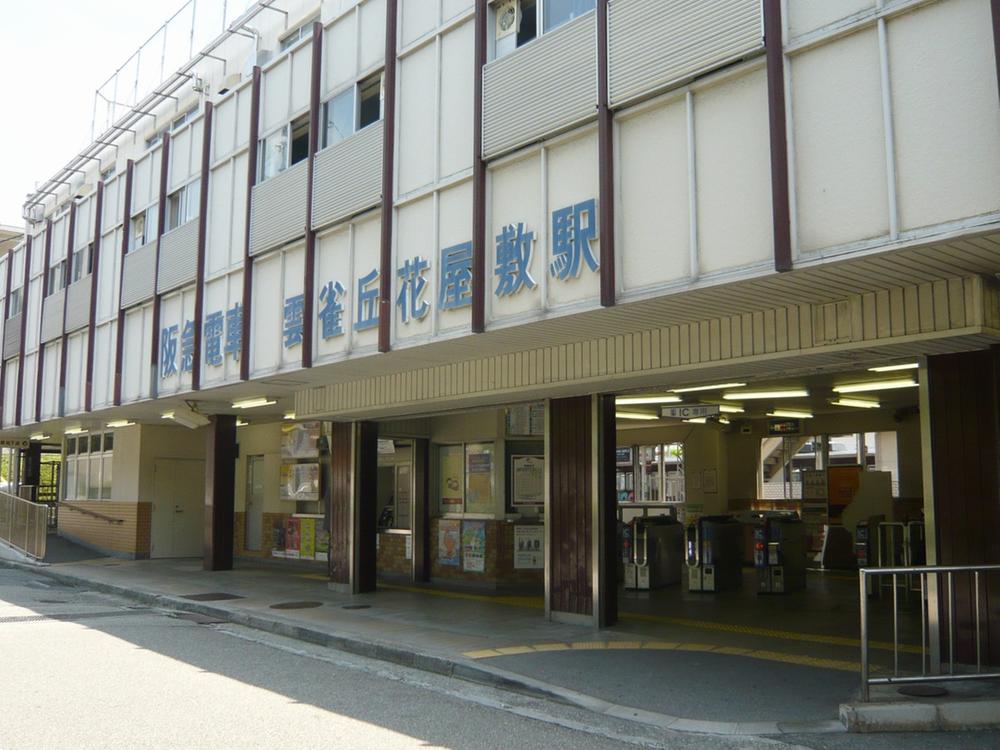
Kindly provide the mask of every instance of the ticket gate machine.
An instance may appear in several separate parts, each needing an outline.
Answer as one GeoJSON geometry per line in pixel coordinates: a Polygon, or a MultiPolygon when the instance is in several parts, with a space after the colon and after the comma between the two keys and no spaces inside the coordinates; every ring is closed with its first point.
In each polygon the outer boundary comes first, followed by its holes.
{"type": "Polygon", "coordinates": [[[805,526],[799,518],[783,517],[765,518],[754,530],[754,560],[758,581],[758,594],[782,594],[804,589],[806,584],[806,571],[807,555],[805,526]]]}
{"type": "Polygon", "coordinates": [[[693,592],[703,591],[714,592],[741,587],[742,579],[742,525],[732,516],[703,516],[696,522],[688,526],[686,532],[686,550],[689,590],[693,592]]]}
{"type": "Polygon", "coordinates": [[[666,516],[637,517],[626,525],[625,539],[628,546],[623,545],[624,573],[624,588],[636,590],[649,590],[680,582],[683,563],[683,526],[673,518],[666,516]]]}

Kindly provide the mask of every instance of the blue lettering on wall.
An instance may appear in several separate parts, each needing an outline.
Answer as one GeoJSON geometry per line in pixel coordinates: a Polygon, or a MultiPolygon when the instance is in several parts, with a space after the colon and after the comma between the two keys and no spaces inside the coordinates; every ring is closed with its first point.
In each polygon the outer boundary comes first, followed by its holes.
{"type": "Polygon", "coordinates": [[[359,331],[377,327],[378,323],[378,299],[379,291],[377,283],[379,272],[375,267],[371,272],[358,279],[357,288],[357,308],[354,329],[359,331]]]}
{"type": "Polygon", "coordinates": [[[596,199],[591,199],[586,201],[559,209],[552,212],[552,253],[553,259],[550,265],[550,274],[561,281],[579,277],[581,270],[581,260],[593,271],[598,271],[599,263],[590,244],[597,237],[596,199]]]}

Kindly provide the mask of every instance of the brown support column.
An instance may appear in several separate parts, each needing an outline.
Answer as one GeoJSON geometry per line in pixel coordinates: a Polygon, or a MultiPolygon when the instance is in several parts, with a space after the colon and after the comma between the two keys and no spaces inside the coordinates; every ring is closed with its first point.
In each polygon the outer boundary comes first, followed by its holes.
{"type": "Polygon", "coordinates": [[[385,104],[383,132],[382,200],[379,293],[378,352],[389,352],[391,345],[390,329],[392,316],[391,281],[393,272],[392,263],[392,244],[394,192],[395,111],[397,26],[397,1],[389,0],[386,4],[384,85],[385,104]]]}
{"type": "Polygon", "coordinates": [[[617,616],[617,578],[615,570],[614,541],[616,537],[614,494],[614,402],[611,396],[583,396],[549,401],[546,440],[549,492],[546,519],[546,551],[547,565],[546,613],[552,619],[601,626],[612,624],[617,616]]]}
{"type": "Polygon", "coordinates": [[[200,184],[195,293],[192,374],[192,390],[199,390],[201,377],[204,294],[204,286],[207,243],[207,220],[212,136],[213,102],[206,102],[203,123],[202,157],[200,171],[200,184]]]}
{"type": "Polygon", "coordinates": [[[206,428],[205,495],[203,548],[203,569],[208,570],[231,570],[233,566],[235,486],[236,436],[236,416],[219,415],[211,418],[212,422],[206,428]]]}
{"type": "Polygon", "coordinates": [[[24,365],[26,341],[26,330],[28,315],[28,297],[32,248],[32,238],[29,234],[26,239],[22,294],[22,307],[18,371],[16,383],[16,402],[14,420],[15,425],[20,426],[21,422],[23,393],[24,365]]]}
{"type": "Polygon", "coordinates": [[[122,292],[124,281],[124,273],[125,257],[129,248],[131,229],[131,215],[134,161],[129,159],[126,164],[124,194],[122,244],[120,250],[119,287],[118,310],[116,330],[115,361],[113,404],[117,406],[121,404],[124,342],[125,311],[122,305],[122,292]]]}
{"type": "Polygon", "coordinates": [[[153,305],[152,322],[152,342],[150,360],[150,398],[156,398],[158,394],[158,379],[160,324],[160,297],[158,287],[158,273],[160,253],[166,215],[166,200],[169,169],[170,133],[165,131],[162,139],[160,177],[159,184],[159,202],[157,208],[157,234],[155,256],[153,305]]]}
{"type": "Polygon", "coordinates": [[[91,286],[89,310],[88,337],[86,359],[85,411],[91,411],[93,402],[92,397],[94,361],[95,342],[94,344],[100,253],[104,186],[103,181],[99,181],[97,187],[95,213],[93,249],[91,260],[91,286]]]}
{"type": "Polygon", "coordinates": [[[259,134],[261,75],[260,66],[253,66],[252,73],[250,112],[250,125],[248,153],[247,198],[245,220],[244,257],[241,322],[242,326],[240,361],[240,380],[248,380],[250,372],[249,367],[250,336],[251,330],[251,298],[253,265],[250,253],[250,238],[252,195],[257,175],[257,157],[259,134]]]}
{"type": "Polygon", "coordinates": [[[430,528],[429,475],[429,440],[423,439],[414,440],[413,471],[414,489],[413,502],[411,508],[412,576],[413,581],[418,582],[428,581],[430,577],[430,553],[431,545],[428,537],[430,528]]]}
{"type": "Polygon", "coordinates": [[[302,368],[312,367],[314,338],[314,310],[315,288],[314,284],[315,264],[316,233],[313,227],[313,198],[315,159],[318,149],[321,105],[320,100],[320,87],[322,72],[323,24],[317,21],[313,24],[310,91],[310,121],[308,149],[306,207],[305,248],[303,289],[303,323],[302,368]]]}
{"type": "Polygon", "coordinates": [[[763,4],[770,141],[772,205],[775,270],[779,272],[791,271],[792,267],[790,223],[790,207],[783,59],[784,61],[781,7],[781,0],[765,0],[763,4]]]}
{"type": "MultiPolygon", "coordinates": [[[[41,422],[41,411],[45,350],[45,345],[40,340],[38,352],[38,360],[36,368],[36,382],[35,393],[34,422],[41,422]]],[[[42,286],[42,310],[44,311],[45,300],[49,293],[49,276],[51,256],[52,222],[50,218],[46,222],[42,286]]]]}
{"type": "MultiPolygon", "coordinates": [[[[63,310],[59,377],[58,406],[57,412],[59,416],[65,416],[65,393],[67,373],[67,363],[68,337],[66,333],[66,307],[64,299],[63,310]]],[[[68,233],[65,273],[69,278],[72,274],[73,252],[75,240],[76,203],[71,201],[68,224],[68,233]]],[[[64,288],[68,288],[68,284],[64,283],[64,288]]]]}
{"type": "Polygon", "coordinates": [[[613,133],[613,113],[610,108],[608,72],[608,0],[599,0],[597,9],[598,29],[598,114],[600,249],[600,290],[602,306],[614,306],[616,301],[615,220],[613,133]]]}
{"type": "Polygon", "coordinates": [[[488,13],[487,0],[476,0],[475,10],[474,45],[475,67],[473,127],[473,210],[472,233],[472,294],[471,329],[473,333],[482,333],[485,329],[485,304],[486,180],[486,165],[482,155],[483,69],[486,63],[487,47],[487,19],[488,13]]]}
{"type": "MultiPolygon", "coordinates": [[[[929,445],[924,447],[924,460],[932,479],[925,482],[924,495],[930,494],[930,502],[924,502],[930,558],[940,565],[1000,564],[1000,425],[1000,348],[928,357],[922,407],[928,411],[929,445]]],[[[954,575],[954,602],[957,662],[975,664],[975,593],[970,576],[954,575]]],[[[981,619],[983,662],[1000,666],[1000,574],[983,575],[981,583],[981,619]]],[[[948,660],[948,586],[938,585],[942,660],[948,660]]]]}
{"type": "Polygon", "coordinates": [[[998,95],[1000,95],[1000,0],[991,0],[991,16],[993,31],[996,70],[998,89],[998,95]]]}
{"type": "Polygon", "coordinates": [[[355,594],[374,591],[376,586],[377,482],[377,424],[370,422],[334,423],[331,436],[331,518],[329,564],[331,587],[342,592],[355,594]]]}

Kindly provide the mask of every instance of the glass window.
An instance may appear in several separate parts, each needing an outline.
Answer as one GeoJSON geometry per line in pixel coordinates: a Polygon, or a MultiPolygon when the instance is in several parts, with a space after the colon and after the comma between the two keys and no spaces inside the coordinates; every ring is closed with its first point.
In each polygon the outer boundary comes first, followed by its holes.
{"type": "Polygon", "coordinates": [[[21,312],[22,294],[21,288],[18,288],[11,291],[10,296],[8,314],[7,318],[11,318],[17,315],[21,312]]]}
{"type": "Polygon", "coordinates": [[[90,448],[91,452],[101,452],[101,446],[102,434],[94,434],[90,436],[90,448]]]}
{"type": "Polygon", "coordinates": [[[92,456],[89,461],[89,477],[87,495],[87,499],[99,499],[101,492],[101,466],[102,458],[99,456],[92,456]]]}
{"type": "Polygon", "coordinates": [[[200,198],[201,194],[200,185],[200,178],[188,184],[185,188],[186,209],[185,214],[185,221],[189,221],[199,216],[200,210],[200,198]]]}
{"type": "Polygon", "coordinates": [[[334,144],[354,133],[354,97],[355,91],[354,86],[325,103],[324,110],[325,125],[324,130],[324,147],[334,144]]]}
{"type": "Polygon", "coordinates": [[[74,459],[66,460],[65,499],[73,499],[76,495],[76,460],[74,459]]]}
{"type": "Polygon", "coordinates": [[[304,160],[308,157],[309,139],[309,116],[305,115],[292,122],[290,126],[291,133],[290,166],[304,160]]]}
{"type": "Polygon", "coordinates": [[[76,452],[77,441],[75,437],[69,437],[66,441],[66,452],[67,456],[74,455],[76,452]]]}
{"type": "Polygon", "coordinates": [[[183,198],[183,190],[179,190],[168,196],[167,221],[166,231],[168,231],[177,227],[183,222],[182,204],[183,198]]]}
{"type": "Polygon", "coordinates": [[[106,454],[102,460],[101,498],[102,499],[111,499],[112,469],[113,456],[106,454]]]}
{"type": "Polygon", "coordinates": [[[85,458],[76,459],[76,480],[75,497],[82,499],[87,497],[88,477],[88,472],[89,460],[85,458]]]}
{"type": "Polygon", "coordinates": [[[544,31],[548,32],[596,8],[596,0],[545,0],[544,15],[544,31]]]}
{"type": "Polygon", "coordinates": [[[516,38],[516,45],[519,47],[534,39],[537,35],[537,3],[533,0],[524,0],[520,5],[520,16],[516,38]]]}
{"type": "Polygon", "coordinates": [[[92,244],[80,249],[73,253],[72,258],[71,283],[80,280],[91,272],[91,268],[92,244]]]}
{"type": "Polygon", "coordinates": [[[110,432],[104,434],[104,452],[112,451],[114,446],[114,433],[110,432]]]}
{"type": "Polygon", "coordinates": [[[376,122],[381,118],[382,74],[379,73],[361,82],[358,86],[359,101],[358,116],[358,130],[376,122]]]}
{"type": "Polygon", "coordinates": [[[261,181],[271,178],[285,169],[287,165],[288,137],[287,126],[263,139],[262,138],[259,159],[259,177],[261,181]]]}

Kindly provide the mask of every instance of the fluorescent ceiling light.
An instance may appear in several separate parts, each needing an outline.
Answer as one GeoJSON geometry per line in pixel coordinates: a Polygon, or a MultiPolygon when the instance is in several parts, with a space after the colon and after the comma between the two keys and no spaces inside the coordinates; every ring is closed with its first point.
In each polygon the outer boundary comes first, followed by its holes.
{"type": "Polygon", "coordinates": [[[237,417],[236,423],[236,427],[243,427],[248,425],[249,423],[248,421],[238,418],[237,417]]]}
{"type": "Polygon", "coordinates": [[[883,366],[867,368],[870,372],[890,372],[915,369],[919,368],[919,363],[907,363],[902,364],[883,366]]]}
{"type": "Polygon", "coordinates": [[[719,424],[727,425],[731,424],[729,418],[722,416],[724,417],[719,417],[717,421],[718,421],[719,424]]]}
{"type": "Polygon", "coordinates": [[[249,409],[277,404],[275,400],[268,399],[267,397],[255,397],[257,398],[246,399],[232,402],[232,407],[238,409],[249,409]]]}
{"type": "Polygon", "coordinates": [[[704,424],[708,421],[706,417],[699,417],[697,418],[692,418],[683,420],[685,423],[704,424]]]}
{"type": "Polygon", "coordinates": [[[79,427],[74,427],[66,429],[64,434],[70,436],[82,434],[88,431],[83,428],[78,426],[79,427]]]}
{"type": "Polygon", "coordinates": [[[119,420],[114,420],[107,422],[107,427],[112,429],[130,426],[132,426],[136,423],[126,419],[121,419],[119,420]]]}
{"type": "Polygon", "coordinates": [[[46,440],[51,438],[51,434],[41,433],[37,433],[30,435],[29,439],[33,441],[41,441],[46,440]]]}
{"type": "Polygon", "coordinates": [[[616,398],[616,405],[631,405],[654,404],[679,403],[682,399],[677,396],[645,396],[643,397],[628,397],[616,398]]]}
{"type": "Polygon", "coordinates": [[[812,413],[808,411],[792,410],[780,409],[776,409],[766,415],[768,416],[775,417],[793,418],[808,419],[813,417],[812,413]]]}
{"type": "Polygon", "coordinates": [[[732,405],[724,404],[719,406],[720,412],[724,413],[735,414],[740,414],[745,412],[744,407],[737,405],[732,405]]]}
{"type": "Polygon", "coordinates": [[[833,391],[837,393],[853,393],[914,387],[918,385],[917,382],[911,379],[901,379],[897,380],[875,381],[839,385],[833,387],[833,391]]]}
{"type": "Polygon", "coordinates": [[[792,398],[809,397],[809,392],[805,389],[789,389],[787,390],[759,391],[754,391],[730,393],[724,394],[723,398],[727,400],[792,398]]]}
{"type": "Polygon", "coordinates": [[[617,411],[615,415],[617,419],[628,419],[639,420],[654,421],[659,419],[659,417],[655,415],[635,412],[625,412],[617,411]]]}
{"type": "Polygon", "coordinates": [[[170,419],[170,420],[174,419],[175,415],[175,411],[166,411],[161,414],[161,418],[166,419],[170,419]]]}
{"type": "Polygon", "coordinates": [[[296,413],[294,412],[286,412],[283,417],[284,420],[295,420],[296,418],[296,413]]]}
{"type": "Polygon", "coordinates": [[[837,406],[860,408],[879,408],[881,404],[877,401],[873,401],[861,399],[847,398],[841,398],[836,400],[831,400],[830,404],[837,406]]]}
{"type": "Polygon", "coordinates": [[[716,384],[676,389],[671,389],[673,393],[687,393],[711,390],[720,390],[730,388],[746,387],[746,383],[723,383],[721,384],[716,384]]]}

